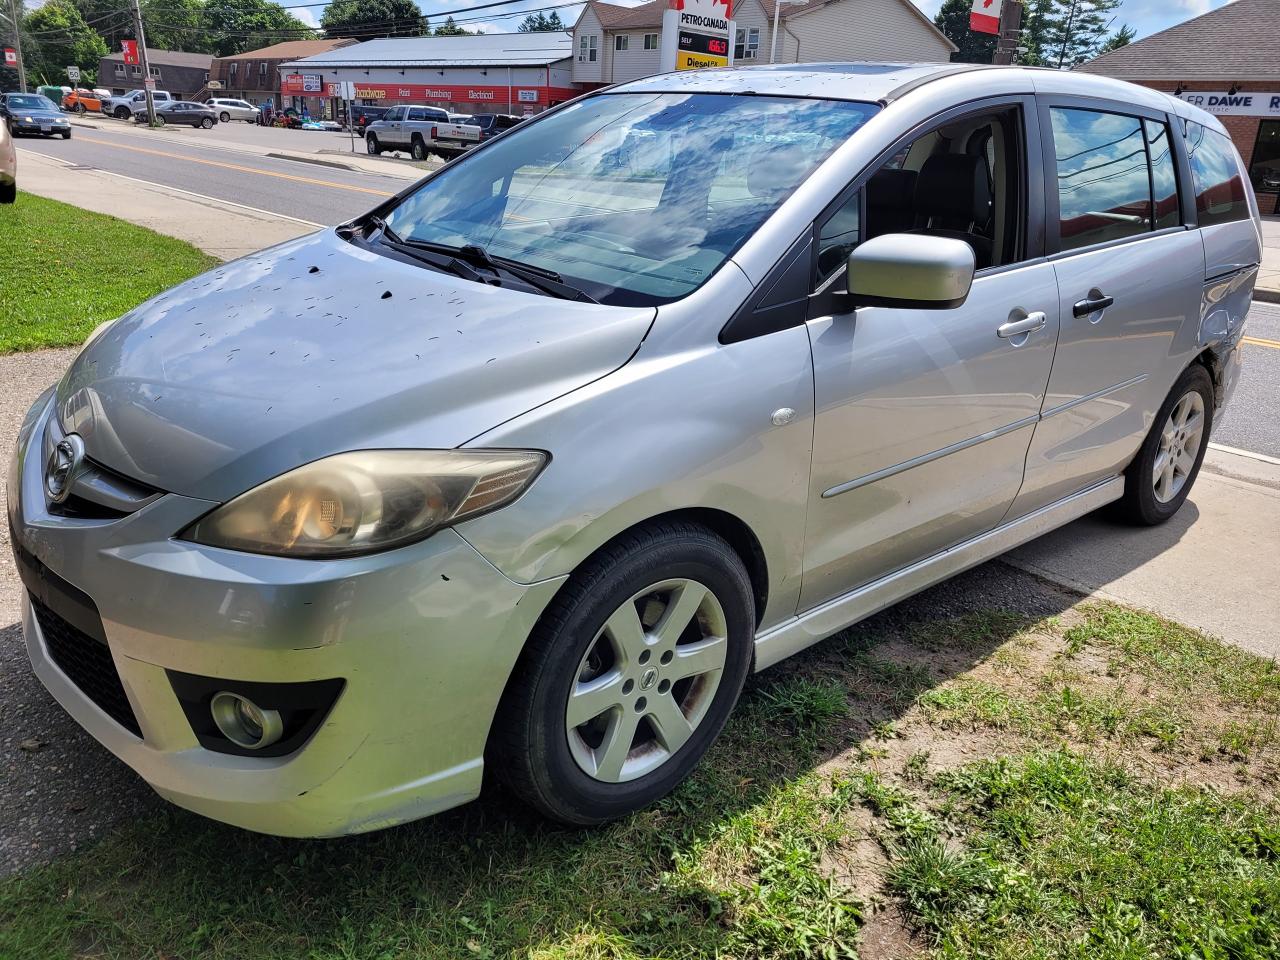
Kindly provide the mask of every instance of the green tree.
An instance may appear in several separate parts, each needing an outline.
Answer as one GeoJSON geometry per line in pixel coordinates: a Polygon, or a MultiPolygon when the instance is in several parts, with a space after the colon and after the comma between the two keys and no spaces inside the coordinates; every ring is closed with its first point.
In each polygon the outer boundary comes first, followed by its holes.
{"type": "Polygon", "coordinates": [[[1107,38],[1101,49],[1100,53],[1105,53],[1128,45],[1133,41],[1136,36],[1136,31],[1127,24],[1122,24],[1118,30],[1107,38]]]}
{"type": "Polygon", "coordinates": [[[120,50],[120,40],[133,37],[132,20],[128,11],[128,6],[120,0],[74,0],[75,5],[88,25],[105,40],[110,52],[120,50]]]}
{"type": "Polygon", "coordinates": [[[990,64],[993,59],[997,39],[995,35],[976,32],[969,30],[970,0],[945,0],[934,20],[935,24],[947,38],[959,48],[950,58],[954,62],[990,64]]]}
{"type": "Polygon", "coordinates": [[[553,10],[549,16],[542,13],[530,14],[523,19],[518,28],[518,32],[545,32],[562,31],[566,29],[557,12],[553,10]]]}
{"type": "Polygon", "coordinates": [[[1096,56],[1101,52],[1114,18],[1112,14],[1122,0],[1040,0],[1036,18],[1038,22],[1037,53],[1042,64],[1060,69],[1074,67],[1096,56]]]}
{"type": "Polygon", "coordinates": [[[453,17],[449,16],[443,25],[437,27],[434,31],[434,36],[462,36],[473,35],[472,32],[465,29],[457,25],[453,17]]]}
{"type": "Polygon", "coordinates": [[[334,0],[325,9],[320,21],[327,36],[335,38],[353,38],[361,41],[376,38],[422,36],[430,33],[429,25],[414,0],[334,0]]]}
{"type": "Polygon", "coordinates": [[[104,40],[87,25],[79,10],[71,0],[49,0],[44,5],[27,13],[23,20],[22,49],[28,84],[68,84],[65,67],[73,65],[81,69],[80,85],[91,86],[96,85],[99,60],[108,53],[104,40]]]}
{"type": "Polygon", "coordinates": [[[210,36],[212,52],[215,56],[229,56],[292,39],[307,39],[315,36],[315,31],[278,4],[267,0],[206,0],[204,22],[210,36]]]}
{"type": "MultiPolygon", "coordinates": [[[[206,27],[206,8],[203,0],[139,0],[146,32],[148,46],[153,48],[197,53],[216,53],[217,39],[206,27]]],[[[131,26],[126,35],[132,37],[133,33],[131,26]]]]}

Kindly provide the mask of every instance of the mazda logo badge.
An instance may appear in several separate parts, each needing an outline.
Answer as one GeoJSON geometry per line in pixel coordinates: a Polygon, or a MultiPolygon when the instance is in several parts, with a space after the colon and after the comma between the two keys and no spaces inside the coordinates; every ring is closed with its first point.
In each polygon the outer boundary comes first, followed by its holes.
{"type": "Polygon", "coordinates": [[[53,503],[62,503],[69,495],[75,478],[81,468],[84,457],[84,445],[82,440],[77,434],[69,434],[57,444],[50,453],[46,463],[44,479],[45,492],[53,503]]]}

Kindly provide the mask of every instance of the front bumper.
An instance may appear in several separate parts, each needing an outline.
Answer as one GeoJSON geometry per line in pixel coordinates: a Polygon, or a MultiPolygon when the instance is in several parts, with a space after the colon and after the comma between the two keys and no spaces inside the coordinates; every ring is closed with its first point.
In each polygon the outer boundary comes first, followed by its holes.
{"type": "Polygon", "coordinates": [[[24,592],[23,627],[34,672],[73,718],[166,798],[191,810],[249,829],[285,836],[328,836],[373,830],[430,814],[473,799],[480,789],[485,743],[498,700],[526,637],[560,581],[523,586],[506,578],[450,529],[404,549],[344,561],[316,562],[245,554],[176,541],[171,537],[214,504],[170,494],[119,520],[74,519],[50,513],[44,497],[39,450],[48,409],[37,417],[10,470],[9,511],[14,544],[94,601],[116,670],[141,732],[140,739],[115,720],[56,665],[29,597],[24,592]],[[175,694],[167,670],[235,681],[282,683],[342,678],[346,686],[316,732],[295,753],[275,758],[217,753],[200,746],[175,694]]]}
{"type": "Polygon", "coordinates": [[[11,121],[11,130],[16,134],[44,134],[61,133],[69,130],[70,126],[68,121],[64,118],[53,120],[35,120],[28,122],[16,118],[11,121]]]}

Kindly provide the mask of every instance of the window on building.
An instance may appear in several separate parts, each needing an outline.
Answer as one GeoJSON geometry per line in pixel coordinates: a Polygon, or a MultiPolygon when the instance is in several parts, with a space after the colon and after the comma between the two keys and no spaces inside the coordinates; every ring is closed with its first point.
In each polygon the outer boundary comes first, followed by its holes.
{"type": "Polygon", "coordinates": [[[746,29],[740,28],[736,30],[734,60],[749,60],[757,58],[760,44],[760,32],[758,28],[752,28],[746,29]]]}
{"type": "Polygon", "coordinates": [[[161,76],[161,72],[159,68],[152,66],[150,69],[150,75],[155,78],[159,78],[161,76]]]}
{"type": "Polygon", "coordinates": [[[232,81],[236,78],[238,65],[235,61],[229,64],[229,77],[232,81]]]}
{"type": "Polygon", "coordinates": [[[594,35],[588,36],[580,36],[578,62],[596,62],[598,55],[598,37],[594,35]]]}
{"type": "Polygon", "coordinates": [[[619,34],[615,36],[615,51],[625,51],[628,49],[629,41],[629,36],[624,34],[619,34]]]}
{"type": "Polygon", "coordinates": [[[1256,192],[1280,193],[1280,120],[1263,120],[1261,122],[1250,165],[1249,174],[1256,192]]]}
{"type": "Polygon", "coordinates": [[[116,63],[114,66],[114,72],[116,76],[126,76],[126,65],[123,63],[116,63]]]}
{"type": "Polygon", "coordinates": [[[597,47],[598,37],[594,36],[589,36],[589,45],[588,58],[589,62],[597,62],[597,47]]]}
{"type": "Polygon", "coordinates": [[[658,49],[658,34],[654,33],[644,34],[643,49],[649,51],[658,49]]]}
{"type": "Polygon", "coordinates": [[[265,61],[259,61],[259,76],[264,79],[268,73],[268,63],[265,61]]]}
{"type": "Polygon", "coordinates": [[[1061,249],[1068,250],[1150,232],[1152,228],[1151,207],[1151,183],[1142,120],[1132,116],[1088,110],[1055,107],[1050,110],[1056,156],[1061,249]]]}
{"type": "Polygon", "coordinates": [[[142,74],[141,65],[131,65],[131,76],[141,76],[142,74]]]}
{"type": "Polygon", "coordinates": [[[1197,223],[1202,226],[1247,219],[1249,214],[1241,173],[1237,165],[1235,152],[1229,139],[1220,133],[1193,122],[1186,122],[1186,139],[1196,197],[1197,223]]]}

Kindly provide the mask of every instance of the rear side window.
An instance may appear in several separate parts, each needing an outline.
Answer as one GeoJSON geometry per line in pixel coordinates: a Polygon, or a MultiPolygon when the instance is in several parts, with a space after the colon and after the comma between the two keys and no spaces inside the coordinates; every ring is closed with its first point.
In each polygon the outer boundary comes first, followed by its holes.
{"type": "Polygon", "coordinates": [[[1153,229],[1151,185],[1143,121],[1133,116],[1089,110],[1055,107],[1050,110],[1055,150],[1059,205],[1059,228],[1062,251],[1147,233],[1153,229]]]}
{"type": "Polygon", "coordinates": [[[1144,119],[1151,170],[1154,207],[1155,229],[1177,226],[1182,222],[1177,187],[1177,178],[1175,170],[1175,160],[1168,128],[1166,124],[1144,119]]]}
{"type": "Polygon", "coordinates": [[[1246,219],[1250,216],[1241,172],[1231,143],[1224,135],[1189,120],[1186,125],[1186,139],[1195,191],[1198,225],[1203,226],[1246,219]]]}

